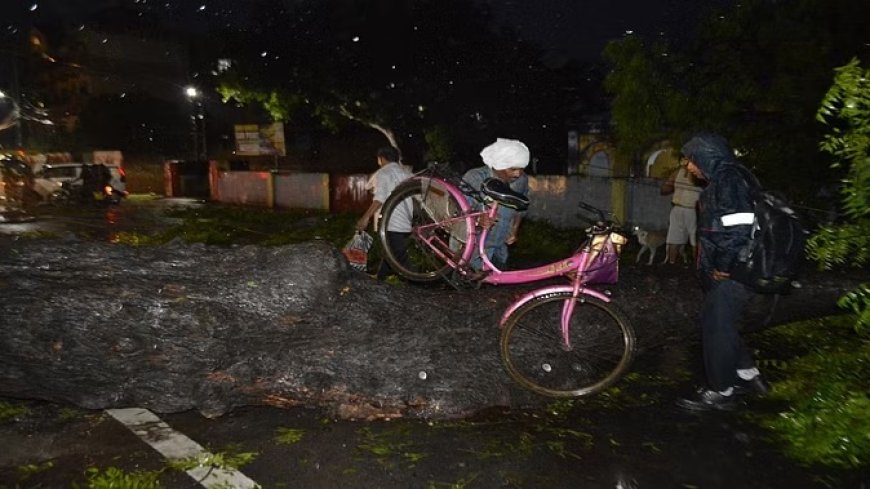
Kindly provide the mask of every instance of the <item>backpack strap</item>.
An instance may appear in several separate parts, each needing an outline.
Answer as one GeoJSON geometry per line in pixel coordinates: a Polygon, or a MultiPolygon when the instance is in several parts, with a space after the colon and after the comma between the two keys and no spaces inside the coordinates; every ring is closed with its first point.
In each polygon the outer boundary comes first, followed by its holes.
{"type": "Polygon", "coordinates": [[[743,165],[737,162],[731,162],[727,163],[737,168],[740,173],[744,176],[744,179],[748,187],[752,190],[754,195],[755,194],[760,192],[764,189],[760,182],[754,174],[747,168],[743,165]]]}

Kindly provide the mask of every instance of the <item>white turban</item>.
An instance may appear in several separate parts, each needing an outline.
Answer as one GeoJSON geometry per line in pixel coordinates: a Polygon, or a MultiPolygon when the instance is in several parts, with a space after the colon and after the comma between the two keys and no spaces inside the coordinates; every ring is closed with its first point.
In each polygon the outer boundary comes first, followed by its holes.
{"type": "Polygon", "coordinates": [[[529,162],[530,154],[528,147],[523,143],[517,140],[498,138],[496,142],[484,148],[480,154],[485,164],[494,170],[503,170],[511,168],[523,168],[527,166],[529,162]]]}

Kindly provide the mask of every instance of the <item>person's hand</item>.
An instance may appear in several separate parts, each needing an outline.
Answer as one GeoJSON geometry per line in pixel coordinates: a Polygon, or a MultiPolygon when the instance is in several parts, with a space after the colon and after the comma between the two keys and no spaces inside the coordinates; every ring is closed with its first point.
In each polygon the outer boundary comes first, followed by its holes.
{"type": "Polygon", "coordinates": [[[490,229],[497,221],[498,223],[498,218],[492,218],[485,214],[478,217],[478,224],[481,228],[486,229],[490,229]]]}
{"type": "Polygon", "coordinates": [[[728,280],[730,277],[730,273],[724,272],[717,270],[713,270],[711,275],[714,281],[719,281],[728,280]]]}
{"type": "Polygon", "coordinates": [[[356,226],[356,230],[360,232],[365,231],[368,226],[369,219],[365,217],[362,217],[357,221],[356,226]]]}

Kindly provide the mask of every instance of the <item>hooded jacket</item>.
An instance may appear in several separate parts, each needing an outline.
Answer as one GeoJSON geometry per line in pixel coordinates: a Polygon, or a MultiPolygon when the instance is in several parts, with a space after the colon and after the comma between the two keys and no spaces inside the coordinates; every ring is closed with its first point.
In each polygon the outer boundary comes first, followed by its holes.
{"type": "Polygon", "coordinates": [[[711,134],[699,134],[688,141],[682,148],[682,153],[700,169],[708,183],[699,198],[700,212],[698,230],[699,234],[698,267],[705,288],[711,284],[711,274],[713,270],[730,273],[737,259],[739,252],[744,249],[750,238],[754,215],[753,208],[752,190],[747,179],[749,171],[741,166],[733,156],[733,152],[725,139],[720,136],[711,134]]]}

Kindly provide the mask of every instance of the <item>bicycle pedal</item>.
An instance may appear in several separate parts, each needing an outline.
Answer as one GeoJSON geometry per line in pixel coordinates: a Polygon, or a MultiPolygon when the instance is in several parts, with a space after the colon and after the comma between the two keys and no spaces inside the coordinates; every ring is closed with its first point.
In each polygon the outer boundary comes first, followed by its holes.
{"type": "Polygon", "coordinates": [[[468,275],[464,275],[455,270],[451,270],[451,271],[442,275],[442,278],[456,290],[479,289],[482,283],[482,279],[486,277],[488,274],[484,272],[478,272],[480,279],[473,278],[468,275]]]}

